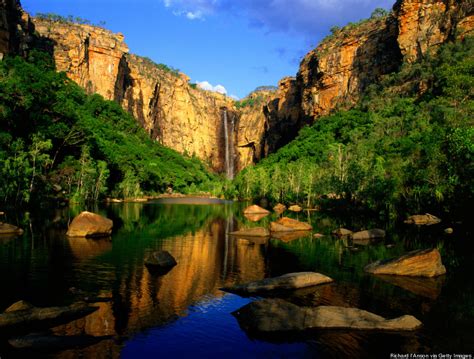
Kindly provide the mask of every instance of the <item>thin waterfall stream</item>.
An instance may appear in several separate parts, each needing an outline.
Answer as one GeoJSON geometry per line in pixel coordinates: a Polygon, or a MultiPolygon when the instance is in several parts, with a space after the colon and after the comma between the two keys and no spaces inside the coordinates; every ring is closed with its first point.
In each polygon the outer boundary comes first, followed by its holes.
{"type": "Polygon", "coordinates": [[[230,179],[234,179],[234,130],[235,126],[234,117],[235,116],[228,116],[227,108],[223,108],[223,118],[222,118],[224,126],[225,151],[225,163],[226,177],[230,179]],[[230,124],[229,121],[229,117],[230,117],[230,124]]]}

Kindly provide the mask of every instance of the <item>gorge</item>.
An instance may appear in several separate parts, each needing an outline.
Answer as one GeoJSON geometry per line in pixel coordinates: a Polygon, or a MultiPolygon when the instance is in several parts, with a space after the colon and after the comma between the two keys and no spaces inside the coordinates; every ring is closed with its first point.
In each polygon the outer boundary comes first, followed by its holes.
{"type": "Polygon", "coordinates": [[[338,108],[350,108],[361,96],[370,84],[376,83],[381,76],[397,70],[403,62],[415,62],[446,41],[469,36],[473,28],[472,4],[468,1],[440,0],[398,0],[389,16],[371,18],[356,26],[351,24],[337,31],[303,58],[296,77],[282,79],[276,92],[261,91],[248,96],[260,100],[238,109],[233,99],[217,93],[202,90],[190,84],[187,76],[129,52],[123,36],[98,27],[30,17],[20,9],[15,1],[3,0],[0,53],[25,51],[29,47],[37,47],[45,49],[53,54],[58,71],[65,71],[67,75],[90,93],[98,93],[106,99],[115,101],[136,118],[152,139],[179,152],[196,156],[210,165],[212,169],[232,177],[225,155],[235,151],[235,173],[265,157],[293,139],[301,127],[338,108]],[[231,138],[235,137],[234,145],[228,149],[221,137],[228,132],[221,128],[228,123],[221,121],[223,107],[232,119],[238,119],[231,138]]]}

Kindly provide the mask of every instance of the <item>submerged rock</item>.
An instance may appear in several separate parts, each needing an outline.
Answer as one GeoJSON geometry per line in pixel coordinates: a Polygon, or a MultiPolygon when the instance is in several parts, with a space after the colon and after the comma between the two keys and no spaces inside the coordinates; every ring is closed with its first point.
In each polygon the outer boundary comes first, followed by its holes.
{"type": "Polygon", "coordinates": [[[369,229],[371,230],[366,230],[353,233],[352,234],[352,239],[355,240],[367,240],[384,238],[386,234],[385,230],[379,229],[369,229]]]}
{"type": "Polygon", "coordinates": [[[162,274],[166,273],[178,264],[175,259],[168,251],[156,251],[149,255],[145,260],[145,265],[150,269],[160,272],[162,274]]]}
{"type": "Polygon", "coordinates": [[[71,321],[87,315],[97,310],[97,307],[90,306],[84,302],[78,302],[68,306],[39,308],[35,307],[28,303],[23,301],[19,301],[8,308],[4,313],[0,314],[0,332],[4,333],[27,332],[37,328],[47,328],[71,321]]]}
{"type": "Polygon", "coordinates": [[[312,230],[312,226],[310,224],[298,221],[287,217],[282,217],[284,218],[281,218],[275,222],[271,222],[270,229],[271,232],[275,232],[296,231],[308,231],[312,230]]]}
{"type": "Polygon", "coordinates": [[[109,219],[91,212],[84,211],[74,218],[70,225],[66,235],[72,237],[93,237],[108,236],[112,233],[113,221],[109,219]]]}
{"type": "Polygon", "coordinates": [[[374,274],[383,274],[426,277],[433,277],[445,274],[446,273],[446,269],[442,262],[440,252],[436,249],[428,249],[426,250],[418,250],[410,252],[398,258],[387,260],[380,260],[366,266],[364,271],[374,274]]]}
{"type": "Polygon", "coordinates": [[[3,235],[21,235],[25,232],[20,228],[10,224],[0,222],[0,236],[3,235]]]}
{"type": "Polygon", "coordinates": [[[268,214],[271,213],[267,210],[257,205],[251,205],[245,209],[243,213],[246,214],[268,214]]]}
{"type": "Polygon", "coordinates": [[[405,221],[405,223],[409,224],[422,225],[431,225],[436,224],[441,222],[441,219],[435,216],[428,213],[427,213],[423,215],[413,215],[409,217],[405,221]]]}
{"type": "Polygon", "coordinates": [[[235,236],[256,237],[266,237],[270,236],[270,232],[267,228],[259,227],[253,227],[255,228],[250,228],[232,232],[230,234],[235,236]]]}
{"type": "Polygon", "coordinates": [[[347,229],[343,228],[338,228],[332,232],[333,235],[339,237],[346,237],[352,235],[353,232],[347,229]]]}
{"type": "Polygon", "coordinates": [[[291,273],[280,276],[261,280],[234,286],[222,288],[224,291],[242,294],[252,294],[268,292],[280,290],[290,290],[308,287],[333,282],[333,279],[320,273],[310,272],[298,272],[296,273],[291,273]]]}
{"type": "Polygon", "coordinates": [[[342,329],[365,330],[388,331],[412,331],[421,327],[422,323],[413,316],[407,315],[392,319],[387,319],[375,314],[360,309],[332,306],[306,307],[301,307],[281,299],[265,299],[260,301],[250,303],[233,313],[236,318],[243,329],[251,333],[270,334],[274,334],[288,332],[297,332],[315,329],[342,329]]]}

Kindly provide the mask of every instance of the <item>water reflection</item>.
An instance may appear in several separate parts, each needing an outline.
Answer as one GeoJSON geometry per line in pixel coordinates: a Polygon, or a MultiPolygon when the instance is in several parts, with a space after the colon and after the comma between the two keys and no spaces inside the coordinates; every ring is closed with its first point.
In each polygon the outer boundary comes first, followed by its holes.
{"type": "MultiPolygon", "coordinates": [[[[120,230],[114,235],[112,240],[66,239],[73,256],[81,260],[77,268],[80,291],[86,288],[85,283],[91,270],[107,268],[106,273],[110,278],[110,282],[103,282],[101,288],[92,288],[113,297],[113,302],[97,303],[99,310],[93,314],[64,326],[55,328],[55,335],[83,335],[124,337],[140,332],[147,328],[167,324],[186,314],[188,307],[210,295],[217,298],[224,294],[219,288],[236,283],[260,279],[265,276],[265,265],[263,251],[260,245],[250,246],[246,245],[234,237],[225,235],[235,229],[236,221],[232,215],[219,217],[204,218],[204,223],[200,229],[169,237],[160,238],[160,230],[169,233],[164,220],[159,223],[147,221],[147,211],[141,204],[126,204],[127,210],[117,213],[124,223],[120,230]],[[155,250],[167,250],[175,257],[178,263],[170,272],[163,276],[153,274],[143,265],[143,258],[155,250]],[[106,262],[115,264],[108,268],[106,262]],[[139,234],[136,230],[137,226],[141,229],[139,234]],[[128,257],[126,262],[124,255],[125,251],[128,257]]],[[[115,355],[119,353],[119,349],[113,348],[114,344],[110,340],[79,351],[81,355],[88,355],[91,349],[115,355]]],[[[187,210],[194,212],[194,208],[182,208],[177,211],[183,213],[182,220],[188,219],[187,210]]],[[[177,215],[176,208],[164,208],[164,212],[170,211],[177,215]]]]}
{"type": "Polygon", "coordinates": [[[302,355],[317,352],[320,357],[354,356],[383,357],[389,350],[393,352],[442,350],[448,348],[470,349],[467,339],[473,333],[474,283],[469,273],[473,271],[472,242],[451,237],[446,241],[428,233],[404,231],[378,223],[365,222],[355,217],[346,219],[325,217],[318,213],[301,213],[292,215],[297,219],[312,222],[315,232],[326,234],[323,238],[314,238],[310,232],[287,238],[272,239],[228,236],[231,231],[256,226],[266,226],[277,217],[273,213],[254,224],[244,217],[239,207],[227,204],[198,205],[162,203],[112,203],[99,208],[75,208],[33,212],[29,215],[18,214],[15,224],[27,230],[24,235],[0,243],[0,273],[9,273],[0,277],[0,310],[20,299],[26,299],[38,306],[64,305],[87,297],[98,297],[98,311],[86,317],[53,329],[55,335],[72,335],[113,336],[87,348],[66,350],[55,354],[59,358],[93,357],[118,358],[129,343],[135,349],[153,341],[157,352],[162,353],[167,340],[176,340],[174,345],[187,348],[182,354],[192,355],[196,351],[205,355],[213,351],[212,345],[225,341],[229,347],[220,351],[231,358],[236,346],[244,353],[279,356],[297,352],[302,355]],[[298,305],[334,305],[361,308],[389,318],[412,313],[426,325],[419,336],[383,336],[348,333],[321,333],[310,338],[295,338],[299,344],[277,345],[260,341],[251,341],[242,333],[230,313],[251,300],[223,293],[218,288],[297,271],[317,271],[333,277],[336,283],[290,293],[284,298],[298,305]],[[365,275],[363,271],[365,265],[378,259],[394,257],[413,249],[429,247],[439,245],[449,276],[433,280],[365,275]],[[66,237],[65,230],[72,217],[84,209],[91,210],[114,220],[114,230],[111,239],[92,240],[66,237]],[[337,227],[357,228],[384,227],[388,234],[385,242],[355,243],[346,238],[339,239],[326,235],[337,227]],[[149,273],[143,262],[146,255],[157,250],[168,250],[179,264],[164,276],[149,273]],[[189,337],[201,338],[194,342],[189,337]]]}

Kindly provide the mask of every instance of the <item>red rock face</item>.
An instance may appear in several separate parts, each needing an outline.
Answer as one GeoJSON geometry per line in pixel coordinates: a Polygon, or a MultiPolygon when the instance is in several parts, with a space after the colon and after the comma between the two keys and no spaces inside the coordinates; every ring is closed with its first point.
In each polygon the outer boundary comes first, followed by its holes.
{"type": "Polygon", "coordinates": [[[413,62],[419,59],[428,52],[435,49],[449,38],[466,36],[467,34],[472,33],[473,25],[473,4],[468,0],[405,0],[396,2],[394,8],[399,30],[398,41],[400,48],[405,60],[409,62],[413,62]]]}

